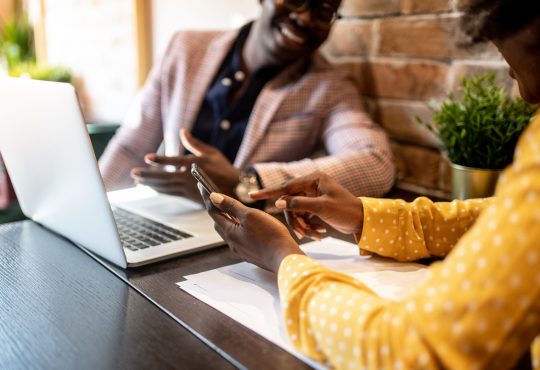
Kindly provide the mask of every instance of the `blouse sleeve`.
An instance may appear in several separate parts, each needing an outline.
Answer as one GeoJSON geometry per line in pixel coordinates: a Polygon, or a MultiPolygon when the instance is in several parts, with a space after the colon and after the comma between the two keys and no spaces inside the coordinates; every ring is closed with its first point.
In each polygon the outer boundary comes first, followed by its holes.
{"type": "MultiPolygon", "coordinates": [[[[403,301],[393,302],[380,298],[360,282],[347,275],[330,270],[306,256],[294,255],[287,257],[280,267],[278,280],[288,333],[295,346],[304,353],[320,361],[329,361],[334,368],[400,369],[417,368],[481,369],[508,368],[521,357],[540,330],[540,243],[540,230],[534,225],[540,218],[524,217],[517,233],[517,227],[495,216],[505,210],[494,204],[445,260],[430,268],[430,277],[403,301]]],[[[527,205],[513,208],[520,215],[529,209],[527,205]]],[[[532,209],[540,210],[540,200],[532,209]]]]}
{"type": "MultiPolygon", "coordinates": [[[[292,341],[299,350],[321,361],[329,361],[333,367],[343,369],[398,369],[419,368],[478,369],[511,368],[529,348],[540,329],[540,181],[540,120],[520,140],[514,165],[506,171],[499,183],[496,196],[480,215],[473,226],[460,240],[444,261],[433,264],[429,271],[429,277],[402,301],[388,301],[377,296],[360,282],[347,275],[332,271],[305,256],[292,255],[283,260],[278,273],[278,281],[287,330],[292,341]]],[[[442,231],[441,220],[453,209],[459,209],[463,203],[474,209],[474,203],[458,202],[443,211],[422,201],[416,203],[415,209],[400,207],[395,216],[386,220],[406,220],[410,226],[403,231],[414,230],[424,238],[442,231]],[[427,222],[428,232],[423,231],[421,220],[432,218],[440,222],[427,222]]],[[[377,215],[384,214],[386,209],[373,206],[377,215]]],[[[444,229],[451,232],[452,225],[447,225],[444,229]]],[[[365,217],[374,216],[373,212],[368,211],[365,217]]],[[[471,226],[467,221],[462,228],[471,226]]],[[[531,353],[538,351],[536,345],[531,353]]]]}
{"type": "Polygon", "coordinates": [[[481,211],[488,205],[492,203],[493,198],[446,202],[433,202],[427,198],[421,197],[409,204],[402,200],[367,198],[361,197],[364,209],[364,225],[362,235],[355,235],[362,253],[368,252],[402,261],[410,261],[430,257],[442,257],[447,255],[464,233],[473,225],[481,211]]]}

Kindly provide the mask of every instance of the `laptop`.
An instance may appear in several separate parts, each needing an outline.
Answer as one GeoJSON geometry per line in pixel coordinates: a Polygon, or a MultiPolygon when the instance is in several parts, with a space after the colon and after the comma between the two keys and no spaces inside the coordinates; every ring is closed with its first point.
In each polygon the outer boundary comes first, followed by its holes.
{"type": "Polygon", "coordinates": [[[27,217],[90,251],[122,268],[135,267],[224,244],[223,240],[214,230],[212,220],[202,206],[187,199],[160,194],[147,187],[136,187],[107,194],[101,176],[73,86],[69,84],[3,77],[0,80],[0,151],[11,179],[22,210],[27,217]]]}

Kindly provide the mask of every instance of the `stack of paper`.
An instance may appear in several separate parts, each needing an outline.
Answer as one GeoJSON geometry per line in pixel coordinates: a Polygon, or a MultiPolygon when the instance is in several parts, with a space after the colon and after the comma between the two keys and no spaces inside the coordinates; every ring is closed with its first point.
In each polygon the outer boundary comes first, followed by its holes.
{"type": "MultiPolygon", "coordinates": [[[[177,283],[180,288],[228,316],[316,368],[324,368],[324,366],[298,353],[287,338],[284,326],[277,284],[275,275],[246,262],[187,276],[185,281],[177,283]]],[[[326,238],[321,241],[308,243],[301,246],[305,253],[330,268],[350,275],[361,281],[382,297],[397,300],[425,278],[427,270],[423,265],[408,263],[401,263],[375,257],[359,256],[358,247],[354,244],[331,238],[326,238]]]]}

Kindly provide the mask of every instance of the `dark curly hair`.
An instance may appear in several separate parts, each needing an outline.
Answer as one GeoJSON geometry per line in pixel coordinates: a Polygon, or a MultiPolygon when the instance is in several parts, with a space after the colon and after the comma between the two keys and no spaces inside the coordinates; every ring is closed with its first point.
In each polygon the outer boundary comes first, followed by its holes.
{"type": "Polygon", "coordinates": [[[466,34],[470,37],[469,41],[473,43],[496,39],[503,39],[512,35],[531,25],[540,24],[540,0],[469,0],[462,23],[466,34]]]}

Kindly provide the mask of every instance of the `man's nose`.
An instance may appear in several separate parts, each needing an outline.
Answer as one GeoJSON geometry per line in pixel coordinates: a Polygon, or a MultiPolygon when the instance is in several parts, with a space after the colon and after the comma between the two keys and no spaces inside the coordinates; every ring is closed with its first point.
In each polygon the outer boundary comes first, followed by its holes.
{"type": "Polygon", "coordinates": [[[304,9],[305,10],[294,11],[290,13],[290,17],[296,21],[300,26],[312,26],[315,24],[312,9],[308,8],[304,9]]]}

